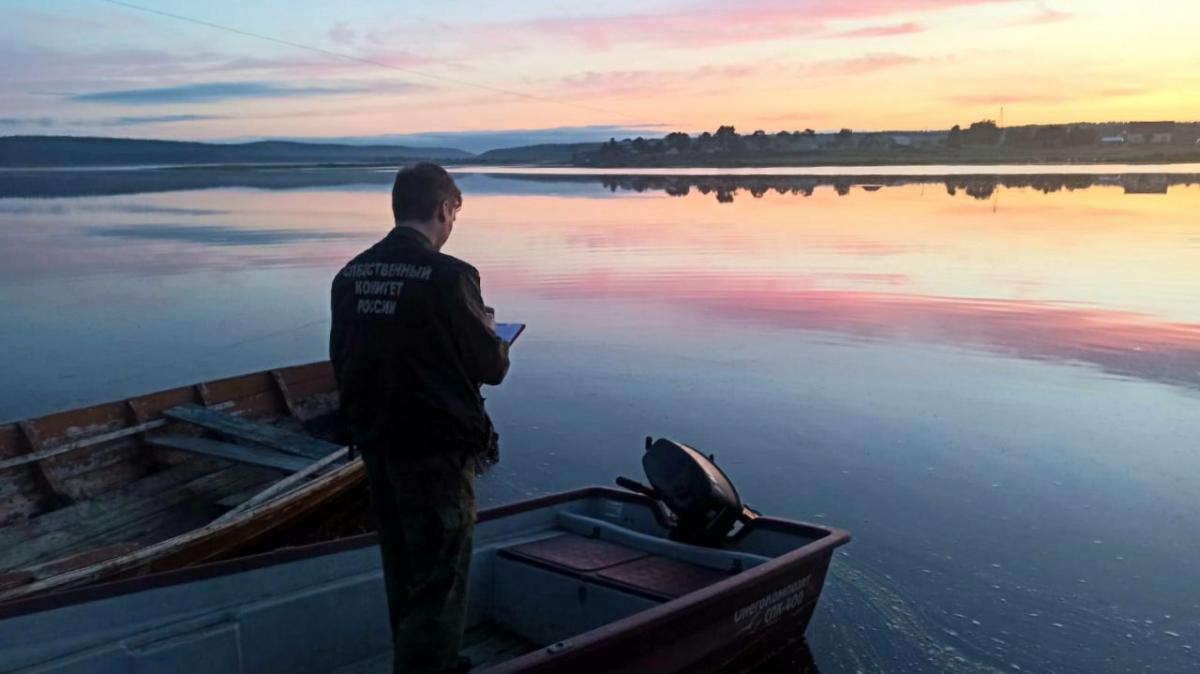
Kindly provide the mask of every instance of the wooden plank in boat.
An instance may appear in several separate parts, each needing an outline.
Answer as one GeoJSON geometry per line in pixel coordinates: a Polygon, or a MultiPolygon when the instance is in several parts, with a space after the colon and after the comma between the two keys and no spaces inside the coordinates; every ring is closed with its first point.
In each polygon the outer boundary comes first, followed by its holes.
{"type": "Polygon", "coordinates": [[[109,559],[131,553],[142,546],[133,542],[120,542],[91,549],[47,562],[29,570],[34,577],[44,577],[81,568],[109,559]]]}
{"type": "Polygon", "coordinates": [[[230,494],[216,501],[216,505],[222,508],[227,509],[234,508],[244,503],[262,491],[264,487],[257,485],[248,489],[235,493],[230,494]]]}
{"type": "Polygon", "coordinates": [[[147,439],[148,444],[165,448],[182,450],[238,462],[283,470],[291,472],[303,469],[310,464],[310,460],[290,454],[261,447],[252,447],[227,443],[202,437],[172,434],[154,436],[147,439]]]}
{"type": "Polygon", "coordinates": [[[216,470],[215,462],[193,461],[187,465],[174,467],[145,477],[132,483],[103,499],[84,501],[40,515],[27,521],[0,529],[0,569],[12,568],[20,563],[18,559],[31,553],[30,542],[39,537],[48,534],[67,535],[74,531],[91,532],[102,527],[107,517],[127,515],[140,502],[155,500],[160,494],[188,481],[216,470]]]}
{"type": "Polygon", "coordinates": [[[165,416],[186,422],[233,437],[263,445],[285,452],[315,459],[321,458],[341,448],[338,445],[300,434],[286,432],[268,425],[255,422],[229,414],[190,404],[175,407],[162,411],[165,416]]]}
{"type": "Polygon", "coordinates": [[[29,571],[22,570],[11,572],[0,572],[0,591],[14,588],[34,582],[37,578],[35,574],[29,571]]]}
{"type": "Polygon", "coordinates": [[[505,548],[500,551],[501,556],[532,562],[544,566],[555,567],[574,573],[588,573],[648,556],[645,552],[613,543],[572,534],[564,534],[554,537],[505,548]]]}
{"type": "Polygon", "coordinates": [[[349,447],[343,447],[320,460],[313,462],[304,468],[295,472],[263,490],[215,520],[214,524],[229,521],[239,516],[245,511],[278,497],[304,480],[316,474],[344,458],[348,458],[349,447]]]}
{"type": "Polygon", "coordinates": [[[64,491],[71,501],[81,501],[101,497],[122,485],[138,479],[150,469],[143,452],[128,441],[123,441],[120,446],[110,445],[86,454],[85,461],[74,465],[64,456],[55,457],[43,462],[47,473],[64,486],[64,491]]]}
{"type": "Polygon", "coordinates": [[[581,578],[593,580],[656,600],[670,600],[729,577],[729,573],[648,553],[634,548],[572,534],[563,535],[501,549],[498,554],[504,557],[571,574],[581,578]]]}
{"type": "Polygon", "coordinates": [[[712,569],[655,555],[646,557],[600,570],[595,575],[609,584],[641,594],[650,595],[663,600],[673,599],[728,578],[730,574],[712,569]]]}
{"type": "Polygon", "coordinates": [[[211,462],[203,461],[193,465],[179,466],[136,482],[122,495],[107,499],[80,502],[34,519],[25,524],[0,531],[0,569],[14,569],[80,552],[107,542],[132,540],[159,526],[159,520],[172,518],[174,509],[185,507],[194,510],[197,503],[211,503],[231,493],[242,491],[262,482],[262,474],[259,469],[240,465],[216,470],[211,462]]]}
{"type": "Polygon", "coordinates": [[[261,470],[255,467],[235,465],[198,478],[159,496],[146,505],[141,516],[127,519],[94,536],[87,543],[87,547],[112,541],[134,541],[146,546],[151,546],[163,540],[204,525],[217,513],[216,501],[232,493],[239,492],[262,482],[261,470]]]}
{"type": "MultiPolygon", "coordinates": [[[[222,557],[270,531],[283,527],[325,507],[331,500],[365,483],[365,474],[361,460],[356,460],[269,503],[264,504],[262,509],[233,521],[211,524],[145,547],[127,555],[105,561],[93,566],[73,571],[8,590],[0,589],[0,603],[57,589],[83,585],[116,575],[133,575],[160,570],[173,569],[222,557]]],[[[253,470],[244,466],[237,466],[227,470],[253,470]]]]}
{"type": "Polygon", "coordinates": [[[104,531],[113,523],[140,515],[139,504],[151,504],[162,501],[159,494],[213,470],[212,466],[179,468],[151,476],[132,484],[124,491],[107,499],[84,501],[47,513],[23,523],[0,530],[0,569],[16,568],[33,560],[60,552],[74,541],[93,536],[99,531],[104,531]]]}

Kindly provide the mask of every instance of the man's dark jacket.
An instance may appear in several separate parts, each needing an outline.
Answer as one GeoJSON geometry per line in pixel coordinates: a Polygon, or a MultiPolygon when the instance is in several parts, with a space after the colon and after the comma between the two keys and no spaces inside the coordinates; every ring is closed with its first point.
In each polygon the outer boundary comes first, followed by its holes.
{"type": "Polygon", "coordinates": [[[414,454],[445,452],[482,452],[489,444],[491,429],[478,384],[499,384],[508,370],[508,346],[490,329],[481,296],[479,274],[474,267],[453,257],[436,252],[424,234],[409,228],[395,228],[388,236],[350,261],[336,276],[332,285],[332,322],[330,354],[338,384],[344,418],[354,443],[363,451],[414,454]]]}

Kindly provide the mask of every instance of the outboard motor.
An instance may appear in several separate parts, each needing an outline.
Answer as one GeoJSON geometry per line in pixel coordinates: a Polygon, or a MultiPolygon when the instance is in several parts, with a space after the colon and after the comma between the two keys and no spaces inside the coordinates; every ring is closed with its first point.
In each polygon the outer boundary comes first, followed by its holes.
{"type": "Polygon", "coordinates": [[[665,510],[672,525],[671,538],[680,542],[710,547],[721,547],[738,522],[747,523],[758,515],[743,505],[733,484],[715,464],[712,456],[707,457],[691,447],[664,438],[656,440],[648,437],[642,462],[650,487],[624,477],[617,478],[617,485],[652,498],[665,510]]]}

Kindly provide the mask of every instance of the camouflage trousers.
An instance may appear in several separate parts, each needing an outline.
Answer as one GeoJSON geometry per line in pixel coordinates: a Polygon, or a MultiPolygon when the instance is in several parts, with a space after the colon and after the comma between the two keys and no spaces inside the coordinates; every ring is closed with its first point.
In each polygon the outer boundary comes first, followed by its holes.
{"type": "Polygon", "coordinates": [[[363,452],[378,531],[394,646],[394,671],[410,673],[453,671],[458,664],[464,627],[475,515],[474,462],[462,455],[402,456],[363,452]]]}

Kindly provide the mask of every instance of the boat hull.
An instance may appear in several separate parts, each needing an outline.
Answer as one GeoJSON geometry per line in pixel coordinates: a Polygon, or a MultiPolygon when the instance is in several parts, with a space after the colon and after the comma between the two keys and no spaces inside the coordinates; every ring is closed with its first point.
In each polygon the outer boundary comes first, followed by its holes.
{"type": "MultiPolygon", "coordinates": [[[[597,486],[480,512],[471,580],[471,625],[509,614],[535,625],[538,613],[559,613],[585,627],[553,643],[537,641],[529,652],[479,667],[478,672],[651,672],[742,671],[797,642],[812,619],[834,549],[850,540],[845,531],[764,517],[745,528],[729,552],[699,549],[646,535],[657,512],[645,497],[597,486]],[[665,554],[753,559],[761,555],[765,561],[673,599],[652,601],[587,575],[581,577],[528,564],[520,568],[538,578],[505,601],[501,578],[513,561],[503,556],[532,540],[549,541],[565,518],[623,531],[620,525],[635,523],[643,531],[626,534],[665,554]],[[547,605],[554,587],[564,592],[571,606],[547,605]],[[611,621],[602,617],[616,605],[622,614],[611,621]]],[[[0,671],[36,666],[40,672],[123,672],[151,666],[166,671],[268,671],[361,673],[386,670],[390,642],[385,597],[374,534],[359,536],[71,590],[0,605],[0,671]]]]}

